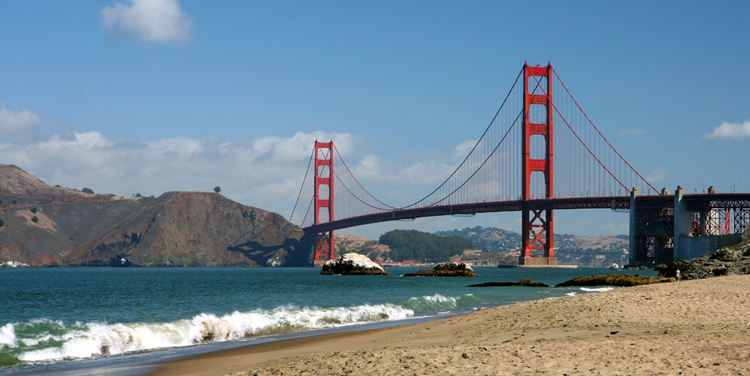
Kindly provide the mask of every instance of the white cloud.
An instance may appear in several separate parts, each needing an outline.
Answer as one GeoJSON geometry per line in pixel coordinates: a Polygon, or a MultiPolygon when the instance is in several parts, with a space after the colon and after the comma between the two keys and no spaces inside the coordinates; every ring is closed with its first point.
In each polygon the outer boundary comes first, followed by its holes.
{"type": "Polygon", "coordinates": [[[665,168],[659,167],[653,170],[646,178],[646,180],[650,182],[655,183],[659,182],[665,179],[667,175],[667,171],[665,168]]]}
{"type": "Polygon", "coordinates": [[[163,42],[176,41],[184,43],[189,42],[192,22],[188,16],[182,10],[177,0],[133,0],[127,5],[117,2],[111,7],[105,7],[101,12],[101,21],[105,28],[114,34],[121,35],[136,36],[140,41],[151,42],[163,42]]]}
{"type": "Polygon", "coordinates": [[[477,143],[477,140],[470,140],[459,143],[454,150],[454,157],[459,160],[463,160],[470,153],[477,143]]]}
{"type": "Polygon", "coordinates": [[[750,137],[750,119],[744,121],[742,124],[738,123],[733,123],[723,122],[718,126],[710,133],[704,134],[703,138],[737,138],[750,137]]]}
{"type": "Polygon", "coordinates": [[[326,140],[333,139],[341,154],[352,149],[352,136],[347,133],[299,133],[290,138],[268,137],[221,144],[212,139],[200,140],[181,137],[149,142],[132,143],[109,140],[98,131],[73,133],[73,137],[67,138],[55,135],[46,140],[29,144],[0,144],[0,160],[8,164],[15,164],[47,182],[73,188],[89,187],[99,193],[159,195],[167,191],[212,191],[215,186],[220,186],[224,195],[242,203],[282,213],[290,211],[299,190],[315,139],[326,140]]]}
{"type": "Polygon", "coordinates": [[[646,134],[646,130],[645,128],[641,128],[639,129],[621,129],[619,132],[620,135],[629,136],[638,136],[646,134]]]}
{"type": "Polygon", "coordinates": [[[608,234],[612,235],[627,234],[629,233],[629,223],[625,221],[621,221],[617,223],[613,222],[602,223],[598,227],[598,232],[602,234],[608,234]]]}
{"type": "Polygon", "coordinates": [[[5,103],[0,103],[0,137],[6,137],[21,134],[30,129],[42,125],[43,120],[41,116],[31,111],[24,109],[20,111],[16,112],[7,109],[5,103]]]}
{"type": "Polygon", "coordinates": [[[381,161],[376,155],[371,154],[363,157],[359,163],[356,167],[353,172],[357,178],[378,178],[384,174],[381,161]]]}
{"type": "MultiPolygon", "coordinates": [[[[108,139],[98,131],[85,132],[71,132],[70,136],[55,135],[46,140],[27,144],[0,143],[0,160],[8,164],[15,164],[47,182],[73,188],[89,187],[100,193],[158,195],[168,191],[195,191],[212,192],[214,187],[221,186],[222,194],[238,202],[289,216],[298,194],[315,140],[332,140],[344,158],[354,160],[354,151],[363,149],[357,136],[347,133],[301,132],[289,137],[267,137],[222,143],[214,139],[171,138],[150,142],[125,142],[108,139]]],[[[455,169],[448,161],[428,159],[401,166],[374,154],[369,154],[350,164],[361,183],[377,197],[387,199],[387,204],[400,205],[410,204],[435,188],[455,169]]],[[[368,234],[374,236],[395,227],[415,228],[430,232],[476,225],[501,227],[520,232],[520,213],[498,213],[466,218],[448,217],[366,226],[368,234]]],[[[601,221],[588,219],[584,221],[558,220],[558,230],[576,233],[585,232],[622,233],[623,225],[617,221],[601,221]]],[[[296,212],[298,220],[305,214],[312,195],[311,191],[305,191],[296,212]]],[[[479,183],[478,192],[493,192],[479,183]]],[[[450,152],[443,156],[447,160],[453,159],[450,152]]],[[[344,206],[339,206],[336,211],[343,214],[344,206]]]]}

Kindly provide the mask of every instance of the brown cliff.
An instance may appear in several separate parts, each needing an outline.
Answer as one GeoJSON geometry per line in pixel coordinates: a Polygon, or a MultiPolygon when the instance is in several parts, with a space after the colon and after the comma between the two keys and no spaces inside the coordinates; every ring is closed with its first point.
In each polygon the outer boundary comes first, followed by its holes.
{"type": "Polygon", "coordinates": [[[60,265],[95,266],[118,265],[120,260],[126,259],[138,266],[304,266],[311,264],[311,242],[300,228],[288,222],[278,214],[239,204],[219,194],[199,192],[168,192],[157,198],[137,198],[87,194],[64,188],[53,187],[13,166],[0,165],[0,218],[5,223],[0,229],[0,262],[13,261],[36,265],[60,265]]]}

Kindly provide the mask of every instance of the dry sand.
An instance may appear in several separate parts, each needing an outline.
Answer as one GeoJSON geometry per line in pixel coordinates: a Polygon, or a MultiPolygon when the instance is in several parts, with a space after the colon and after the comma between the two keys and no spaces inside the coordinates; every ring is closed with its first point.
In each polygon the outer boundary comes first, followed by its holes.
{"type": "Polygon", "coordinates": [[[622,288],[600,293],[521,303],[484,310],[439,321],[391,328],[320,336],[253,346],[209,354],[171,364],[159,371],[157,375],[436,375],[516,375],[539,374],[564,375],[750,375],[750,276],[732,276],[700,280],[622,288]]]}

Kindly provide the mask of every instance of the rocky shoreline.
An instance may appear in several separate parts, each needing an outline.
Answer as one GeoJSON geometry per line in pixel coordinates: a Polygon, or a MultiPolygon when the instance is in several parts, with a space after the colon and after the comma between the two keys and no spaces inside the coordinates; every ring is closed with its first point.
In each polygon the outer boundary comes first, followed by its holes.
{"type": "Polygon", "coordinates": [[[654,270],[659,271],[659,275],[663,277],[674,277],[679,269],[681,274],[681,279],[690,280],[708,278],[719,276],[742,275],[750,274],[750,227],[742,235],[740,243],[733,246],[722,248],[712,253],[690,260],[678,260],[668,265],[659,265],[654,270]]]}

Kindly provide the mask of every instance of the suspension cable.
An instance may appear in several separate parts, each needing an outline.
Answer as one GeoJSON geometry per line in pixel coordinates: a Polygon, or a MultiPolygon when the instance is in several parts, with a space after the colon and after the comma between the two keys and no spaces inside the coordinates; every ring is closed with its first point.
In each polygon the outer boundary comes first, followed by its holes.
{"type": "MultiPolygon", "coordinates": [[[[365,193],[382,205],[389,208],[393,209],[397,209],[396,207],[386,204],[381,201],[372,195],[358,180],[345,162],[334,144],[334,149],[339,158],[341,162],[352,177],[359,187],[363,189],[365,193]]],[[[360,201],[365,204],[374,208],[374,206],[368,204],[358,197],[347,187],[346,189],[355,197],[360,201]]],[[[347,186],[339,179],[345,187],[347,186]]],[[[338,175],[334,174],[338,179],[338,175]]],[[[381,207],[377,209],[383,210],[381,207]]]]}
{"type": "Polygon", "coordinates": [[[610,147],[631,170],[646,183],[649,187],[658,192],[655,187],[650,184],[638,171],[634,169],[616,149],[606,138],[591,120],[572,95],[564,83],[560,78],[556,71],[552,68],[553,72],[568,94],[573,100],[578,108],[583,114],[588,121],[610,147]]]}
{"type": "Polygon", "coordinates": [[[295,211],[304,188],[307,176],[309,173],[310,166],[312,162],[315,152],[315,148],[314,146],[307,166],[305,175],[296,201],[291,214],[289,218],[290,223],[291,221],[295,211]]]}
{"type": "Polygon", "coordinates": [[[465,181],[452,192],[441,199],[435,203],[428,206],[435,206],[448,198],[457,192],[457,191],[465,186],[482,168],[497,150],[517,123],[523,112],[520,112],[517,116],[513,123],[506,132],[502,139],[498,143],[493,150],[478,168],[474,171],[472,175],[468,177],[465,181]]]}
{"type": "MultiPolygon", "coordinates": [[[[397,208],[387,205],[384,204],[387,208],[388,209],[375,206],[363,200],[352,191],[343,181],[335,171],[334,170],[334,175],[336,178],[341,184],[352,196],[365,205],[377,210],[386,211],[389,209],[397,210],[397,208]]],[[[365,188],[360,185],[360,187],[365,188]]]]}
{"type": "Polygon", "coordinates": [[[491,127],[494,122],[497,118],[514,89],[523,71],[523,68],[519,73],[514,83],[506,97],[498,110],[488,126],[480,138],[466,157],[461,163],[454,171],[443,183],[430,193],[420,200],[410,205],[402,207],[402,209],[412,208],[426,200],[436,192],[448,183],[452,177],[456,175],[459,170],[466,162],[479,145],[491,127]]]}

